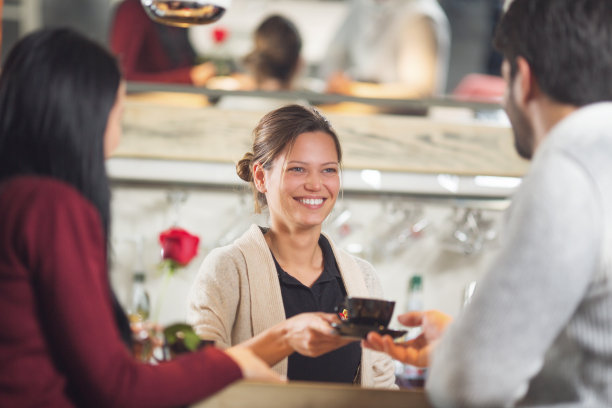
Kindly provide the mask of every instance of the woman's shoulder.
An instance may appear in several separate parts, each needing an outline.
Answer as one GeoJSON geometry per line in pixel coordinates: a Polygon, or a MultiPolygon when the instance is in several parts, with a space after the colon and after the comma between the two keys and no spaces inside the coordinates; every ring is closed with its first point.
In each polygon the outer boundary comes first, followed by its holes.
{"type": "Polygon", "coordinates": [[[354,263],[361,272],[365,274],[374,274],[375,270],[371,263],[364,259],[354,255],[350,253],[346,250],[338,246],[333,242],[329,236],[323,235],[329,243],[333,249],[337,262],[343,263],[354,263]]]}
{"type": "Polygon", "coordinates": [[[65,190],[70,194],[70,191],[78,192],[74,188],[65,182],[52,177],[37,175],[18,175],[6,179],[2,181],[3,189],[10,189],[15,192],[30,192],[35,191],[42,194],[47,193],[56,189],[65,190]]]}
{"type": "Polygon", "coordinates": [[[223,246],[217,247],[211,250],[207,256],[207,258],[216,259],[225,259],[244,258],[239,248],[235,243],[233,243],[223,246]]]}
{"type": "Polygon", "coordinates": [[[239,238],[238,238],[232,243],[224,246],[218,247],[212,250],[207,257],[213,260],[232,259],[239,259],[246,263],[246,257],[251,255],[253,252],[258,253],[267,248],[263,234],[262,228],[253,223],[239,238]]]}
{"type": "Polygon", "coordinates": [[[60,180],[54,178],[41,176],[31,176],[17,176],[3,182],[0,188],[0,193],[4,193],[2,201],[5,203],[16,205],[24,208],[40,207],[44,209],[55,210],[57,207],[74,209],[80,207],[82,208],[93,207],[85,197],[72,186],[60,180]]]}
{"type": "Polygon", "coordinates": [[[357,267],[358,270],[363,274],[368,276],[376,274],[375,270],[372,264],[366,260],[352,254],[346,250],[336,245],[330,237],[325,234],[322,235],[328,242],[332,249],[337,262],[342,265],[349,266],[351,264],[357,267]]]}
{"type": "Polygon", "coordinates": [[[0,185],[0,212],[5,216],[0,218],[0,229],[7,231],[14,237],[14,242],[19,242],[22,248],[29,248],[28,251],[35,256],[46,256],[52,247],[50,242],[61,242],[67,246],[76,245],[82,250],[90,251],[89,256],[93,257],[95,253],[103,258],[104,244],[104,233],[99,213],[92,203],[79,193],[75,188],[64,182],[50,177],[28,176],[19,176],[3,181],[0,185]]]}
{"type": "Polygon", "coordinates": [[[353,255],[350,255],[356,263],[363,276],[365,284],[371,296],[376,297],[383,297],[383,292],[379,277],[374,267],[371,263],[364,259],[357,257],[353,255]]]}
{"type": "Polygon", "coordinates": [[[226,274],[231,271],[241,272],[246,270],[246,261],[243,254],[235,243],[234,243],[212,249],[206,256],[200,268],[200,273],[211,274],[217,274],[219,273],[226,274]]]}
{"type": "Polygon", "coordinates": [[[349,258],[356,264],[359,270],[365,277],[367,282],[368,279],[378,279],[376,271],[373,265],[368,261],[364,259],[349,253],[342,249],[339,251],[344,251],[349,258]]]}
{"type": "Polygon", "coordinates": [[[368,261],[364,259],[351,254],[348,254],[356,263],[361,271],[368,274],[375,274],[375,269],[373,265],[368,261]]]}
{"type": "Polygon", "coordinates": [[[362,258],[358,257],[339,247],[334,245],[328,236],[327,238],[332,245],[337,262],[342,269],[346,272],[353,270],[357,272],[361,276],[370,295],[374,297],[382,297],[382,289],[378,275],[373,265],[368,261],[362,258]]]}

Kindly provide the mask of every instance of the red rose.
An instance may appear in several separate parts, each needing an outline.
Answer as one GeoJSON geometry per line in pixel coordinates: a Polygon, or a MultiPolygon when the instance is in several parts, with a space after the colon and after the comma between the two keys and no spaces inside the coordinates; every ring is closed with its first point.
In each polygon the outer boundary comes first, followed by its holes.
{"type": "Polygon", "coordinates": [[[185,230],[180,228],[171,228],[159,234],[159,239],[162,249],[162,259],[168,259],[182,266],[187,265],[193,258],[197,254],[199,241],[199,237],[191,234],[185,230]]]}
{"type": "Polygon", "coordinates": [[[223,27],[217,27],[212,30],[213,37],[213,41],[217,44],[219,44],[225,41],[229,34],[227,29],[223,27]]]}

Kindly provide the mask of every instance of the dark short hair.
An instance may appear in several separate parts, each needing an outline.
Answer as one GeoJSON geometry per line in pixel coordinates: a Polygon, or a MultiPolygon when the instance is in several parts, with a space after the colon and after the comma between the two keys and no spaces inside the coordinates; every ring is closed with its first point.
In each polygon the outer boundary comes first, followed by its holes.
{"type": "Polygon", "coordinates": [[[121,75],[115,58],[99,45],[70,29],[44,29],[25,36],[12,49],[6,59],[0,78],[0,181],[13,176],[28,174],[53,177],[69,184],[90,200],[99,211],[107,237],[110,223],[110,193],[104,158],[104,136],[110,111],[115,102],[121,75]]]}
{"type": "Polygon", "coordinates": [[[523,57],[529,63],[539,86],[546,95],[559,102],[579,106],[601,101],[612,100],[612,0],[514,0],[498,24],[494,41],[495,46],[511,64],[511,77],[514,78],[517,69],[516,57],[523,57]]]}
{"type": "Polygon", "coordinates": [[[287,148],[291,149],[300,134],[319,131],[329,134],[334,142],[339,164],[342,160],[342,151],[337,134],[326,117],[313,107],[294,104],[282,107],[272,111],[263,116],[253,131],[253,142],[252,151],[246,153],[236,166],[238,176],[245,181],[249,182],[253,191],[255,203],[255,212],[259,213],[263,207],[267,206],[265,194],[259,192],[255,187],[253,179],[253,165],[260,162],[265,169],[270,169],[274,160],[287,148]]]}

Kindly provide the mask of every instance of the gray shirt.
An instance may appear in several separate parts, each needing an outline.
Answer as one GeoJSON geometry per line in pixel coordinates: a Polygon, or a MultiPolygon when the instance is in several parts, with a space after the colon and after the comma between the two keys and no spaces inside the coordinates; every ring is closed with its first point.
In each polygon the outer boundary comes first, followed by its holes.
{"type": "Polygon", "coordinates": [[[587,407],[612,406],[612,103],[598,103],[579,109],[556,125],[537,150],[531,167],[514,199],[509,215],[504,246],[479,286],[472,302],[449,328],[434,353],[427,390],[435,406],[576,406],[587,407]]]}

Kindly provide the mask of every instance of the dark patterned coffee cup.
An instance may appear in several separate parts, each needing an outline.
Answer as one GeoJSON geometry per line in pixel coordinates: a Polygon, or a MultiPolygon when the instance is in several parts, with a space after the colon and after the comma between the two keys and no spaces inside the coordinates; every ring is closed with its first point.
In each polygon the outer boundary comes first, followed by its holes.
{"type": "Polygon", "coordinates": [[[338,314],[344,322],[359,325],[378,327],[387,327],[393,314],[395,302],[381,299],[354,297],[346,297],[343,303],[337,307],[338,314]]]}

